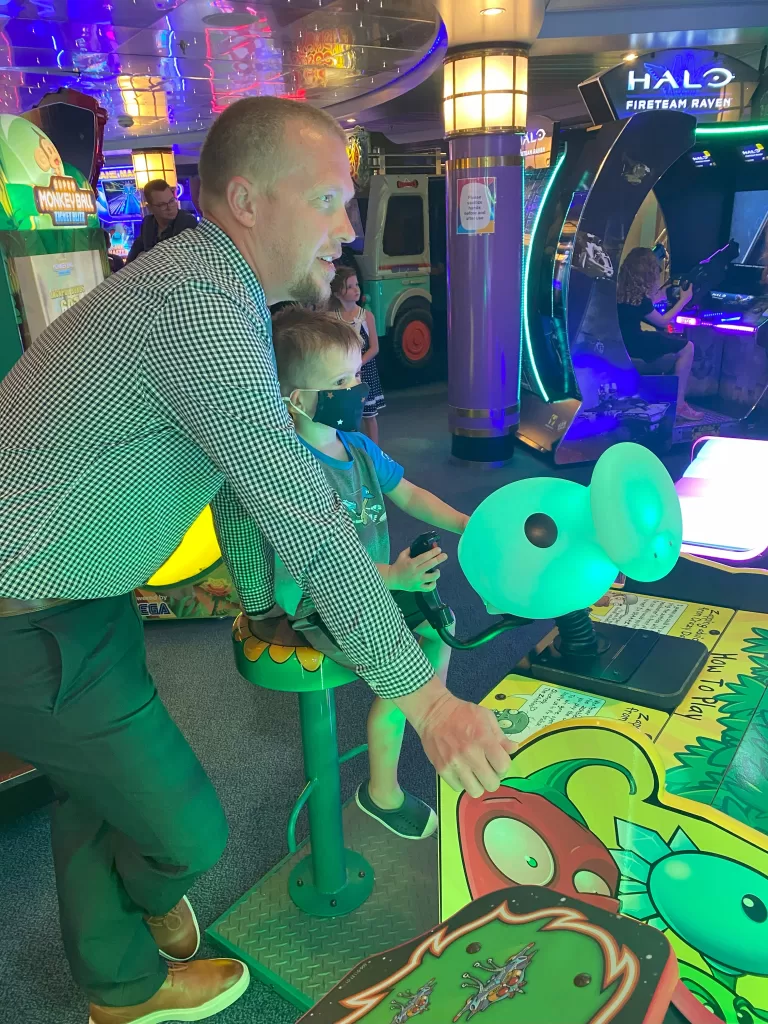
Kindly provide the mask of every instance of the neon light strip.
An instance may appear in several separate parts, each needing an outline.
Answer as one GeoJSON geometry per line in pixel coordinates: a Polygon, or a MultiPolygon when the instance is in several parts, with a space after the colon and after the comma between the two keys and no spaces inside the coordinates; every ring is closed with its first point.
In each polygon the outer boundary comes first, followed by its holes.
{"type": "Polygon", "coordinates": [[[742,126],[733,126],[725,127],[707,126],[697,127],[695,131],[696,137],[711,135],[748,135],[768,132],[768,124],[759,124],[751,126],[746,125],[742,126]]]}
{"type": "Polygon", "coordinates": [[[567,153],[563,152],[556,163],[551,176],[544,190],[531,230],[529,246],[525,262],[523,285],[523,318],[525,345],[529,361],[539,392],[540,397],[546,402],[550,400],[537,369],[533,353],[532,342],[529,328],[528,307],[528,286],[530,267],[530,257],[533,250],[533,244],[543,210],[558,173],[565,159],[567,153]]]}
{"type": "Polygon", "coordinates": [[[718,330],[748,333],[755,333],[757,329],[746,325],[742,325],[725,323],[710,325],[718,330]]]}

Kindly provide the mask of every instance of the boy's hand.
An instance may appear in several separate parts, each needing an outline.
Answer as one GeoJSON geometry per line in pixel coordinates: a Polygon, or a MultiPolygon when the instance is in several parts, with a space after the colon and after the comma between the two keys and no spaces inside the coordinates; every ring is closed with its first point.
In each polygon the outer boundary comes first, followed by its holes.
{"type": "Polygon", "coordinates": [[[413,592],[434,590],[441,573],[437,567],[449,557],[436,545],[428,551],[414,558],[410,558],[410,549],[407,548],[400,552],[396,560],[389,568],[388,581],[390,589],[413,592]]]}

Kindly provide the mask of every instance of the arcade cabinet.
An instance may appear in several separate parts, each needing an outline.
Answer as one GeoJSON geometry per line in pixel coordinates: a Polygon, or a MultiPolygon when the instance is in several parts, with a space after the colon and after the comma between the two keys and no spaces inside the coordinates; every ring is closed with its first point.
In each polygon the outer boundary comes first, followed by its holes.
{"type": "Polygon", "coordinates": [[[55,144],[33,119],[3,114],[0,118],[0,354],[0,376],[4,376],[53,319],[103,280],[107,271],[103,236],[98,220],[94,193],[84,173],[76,166],[64,161],[55,144]]]}
{"type": "Polygon", "coordinates": [[[442,1019],[462,1022],[483,1013],[526,1024],[563,1021],[560,999],[579,1011],[566,1019],[706,1024],[768,1020],[768,797],[765,780],[767,619],[726,608],[625,592],[605,594],[619,567],[642,588],[663,590],[676,571],[683,524],[672,480],[652,453],[636,445],[615,445],[600,458],[589,488],[556,477],[517,481],[490,495],[474,512],[459,545],[460,566],[488,609],[504,612],[502,619],[467,641],[446,631],[451,615],[435,591],[422,596],[424,614],[455,647],[473,649],[530,619],[554,617],[559,628],[548,642],[565,670],[556,682],[527,665],[516,666],[481,702],[519,745],[499,789],[474,799],[439,782],[439,856],[432,839],[411,843],[369,826],[353,804],[341,806],[339,765],[362,752],[360,747],[338,757],[333,690],[355,675],[283,636],[254,636],[245,620],[235,625],[233,642],[238,670],[256,686],[298,692],[306,784],[288,821],[288,855],[208,929],[211,940],[245,960],[254,973],[305,1010],[307,1024],[365,1020],[373,1024],[399,1024],[436,1008],[442,1019]],[[613,935],[608,973],[600,955],[589,970],[563,934],[561,961],[556,950],[560,924],[598,936],[593,924],[613,935]],[[631,638],[646,633],[684,653],[686,669],[667,656],[649,685],[631,638]],[[623,970],[635,963],[651,969],[641,1001],[614,1014],[602,1013],[618,987],[623,970]],[[303,844],[296,843],[296,820],[306,804],[311,834],[303,844]],[[617,677],[611,673],[627,652],[638,671],[617,677]],[[612,646],[613,665],[602,660],[601,637],[612,646]],[[636,957],[644,940],[656,945],[636,957]]]}
{"type": "MultiPolygon", "coordinates": [[[[734,388],[732,359],[739,363],[741,379],[754,377],[754,363],[764,359],[765,310],[748,263],[755,261],[762,218],[757,216],[768,166],[762,158],[768,125],[751,122],[750,102],[760,83],[760,73],[742,62],[711,50],[666,50],[639,57],[630,67],[625,63],[580,86],[592,125],[554,125],[548,169],[530,174],[526,208],[527,248],[524,284],[523,379],[519,440],[540,451],[552,453],[556,463],[591,461],[615,441],[634,440],[660,453],[700,432],[735,429],[761,395],[761,386],[734,388]],[[722,347],[723,372],[712,370],[714,396],[702,423],[675,423],[676,376],[644,376],[628,356],[618,323],[616,285],[623,257],[638,243],[651,247],[662,242],[669,254],[669,287],[687,278],[693,282],[695,311],[684,310],[672,329],[710,332],[722,347]],[[651,217],[656,223],[648,239],[641,239],[640,227],[651,217]],[[742,236],[738,248],[727,246],[734,231],[742,236]]],[[[706,375],[695,364],[692,379],[706,375]]]]}
{"type": "MultiPolygon", "coordinates": [[[[96,202],[89,179],[100,167],[100,135],[97,108],[93,100],[84,96],[85,105],[72,107],[57,96],[25,117],[0,114],[0,377],[4,376],[53,319],[103,280],[107,269],[103,236],[96,213],[96,202]]],[[[48,783],[34,769],[0,753],[0,813],[7,815],[51,800],[48,783]]]]}

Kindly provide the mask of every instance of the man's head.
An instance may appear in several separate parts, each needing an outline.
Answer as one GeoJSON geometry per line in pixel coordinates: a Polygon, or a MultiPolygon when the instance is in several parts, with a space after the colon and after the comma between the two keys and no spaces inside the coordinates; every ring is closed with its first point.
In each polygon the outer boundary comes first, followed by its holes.
{"type": "Polygon", "coordinates": [[[311,419],[316,412],[318,391],[347,389],[357,384],[361,363],[361,341],[354,329],[333,315],[296,307],[282,310],[273,319],[273,338],[281,395],[291,400],[289,408],[296,419],[296,410],[301,410],[311,419]]]}
{"type": "Polygon", "coordinates": [[[203,212],[228,233],[261,280],[269,305],[290,299],[311,304],[327,300],[335,270],[332,261],[340,255],[342,244],[355,238],[345,208],[353,193],[344,133],[330,116],[311,105],[272,97],[249,97],[232,104],[211,127],[201,152],[199,163],[203,212]]]}
{"type": "Polygon", "coordinates": [[[174,191],[164,179],[153,179],[146,184],[143,191],[146,204],[152,214],[155,218],[161,230],[168,226],[176,217],[178,213],[178,203],[174,191]]]}

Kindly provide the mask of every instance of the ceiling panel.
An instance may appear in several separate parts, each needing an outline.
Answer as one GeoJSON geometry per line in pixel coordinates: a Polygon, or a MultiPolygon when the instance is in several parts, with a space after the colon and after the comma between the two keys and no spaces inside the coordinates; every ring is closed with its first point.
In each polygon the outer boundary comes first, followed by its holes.
{"type": "Polygon", "coordinates": [[[34,106],[46,93],[68,85],[95,96],[108,112],[107,139],[112,146],[153,135],[201,133],[216,114],[241,96],[262,94],[295,96],[323,106],[366,102],[361,97],[383,88],[421,63],[435,39],[439,23],[429,0],[273,0],[269,3],[243,0],[0,0],[0,111],[19,112],[34,106]]]}

